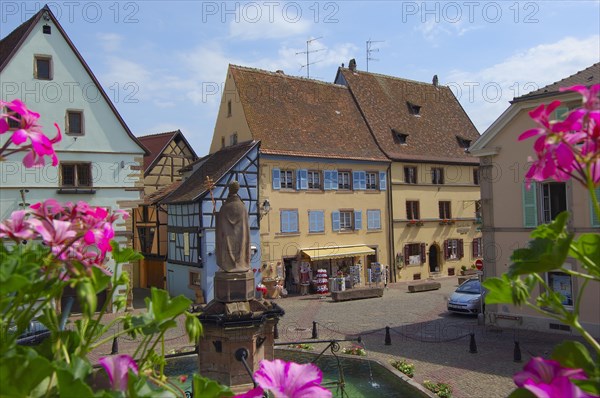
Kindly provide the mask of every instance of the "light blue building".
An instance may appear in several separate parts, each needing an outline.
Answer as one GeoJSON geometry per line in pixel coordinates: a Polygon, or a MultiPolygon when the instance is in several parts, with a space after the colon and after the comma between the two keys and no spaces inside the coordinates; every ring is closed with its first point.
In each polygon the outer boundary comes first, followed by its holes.
{"type": "Polygon", "coordinates": [[[259,141],[247,141],[221,150],[200,159],[186,168],[187,176],[179,187],[162,201],[168,208],[168,228],[167,289],[172,296],[181,294],[197,301],[211,301],[214,296],[214,274],[218,270],[215,253],[215,230],[216,214],[228,196],[228,184],[236,179],[240,185],[239,196],[245,204],[249,214],[251,249],[251,267],[258,270],[260,266],[260,246],[258,193],[259,141]],[[207,177],[215,185],[212,190],[207,189],[207,177]]]}

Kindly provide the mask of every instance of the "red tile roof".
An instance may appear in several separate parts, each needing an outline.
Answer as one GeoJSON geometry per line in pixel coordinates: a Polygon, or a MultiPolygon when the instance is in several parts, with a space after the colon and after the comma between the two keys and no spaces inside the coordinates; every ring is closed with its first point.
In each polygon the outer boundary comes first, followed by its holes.
{"type": "Polygon", "coordinates": [[[554,95],[558,93],[560,87],[570,87],[576,85],[590,86],[596,84],[600,84],[600,62],[599,62],[570,76],[519,97],[517,97],[511,102],[517,102],[554,95]]]}
{"type": "Polygon", "coordinates": [[[176,181],[171,184],[164,186],[144,197],[144,205],[150,205],[158,203],[161,201],[177,189],[182,183],[182,181],[176,181]]]}
{"type": "Polygon", "coordinates": [[[339,68],[336,80],[347,84],[375,138],[380,147],[390,159],[400,161],[478,164],[478,159],[471,156],[459,144],[460,139],[473,142],[479,137],[478,131],[450,89],[447,87],[361,71],[351,71],[345,68],[339,68]],[[402,144],[397,135],[406,135],[406,143],[402,144]],[[418,112],[410,107],[420,107],[418,112]]]}
{"type": "Polygon", "coordinates": [[[261,153],[282,155],[382,161],[388,161],[383,153],[379,150],[347,88],[339,85],[286,75],[281,73],[230,65],[229,71],[233,76],[253,140],[261,140],[261,153]]]}

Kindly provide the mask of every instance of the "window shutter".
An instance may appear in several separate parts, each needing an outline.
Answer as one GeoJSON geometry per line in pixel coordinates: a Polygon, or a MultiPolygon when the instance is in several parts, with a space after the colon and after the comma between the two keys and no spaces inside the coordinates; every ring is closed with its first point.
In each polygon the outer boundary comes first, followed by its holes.
{"type": "Polygon", "coordinates": [[[309,232],[313,232],[316,231],[316,212],[312,212],[310,211],[308,212],[309,218],[309,232]]]}
{"type": "Polygon", "coordinates": [[[354,228],[355,230],[359,230],[362,229],[362,211],[355,211],[354,214],[354,228]]]}
{"type": "Polygon", "coordinates": [[[324,212],[320,211],[321,212],[317,212],[317,227],[319,232],[323,232],[324,230],[324,212]]]}
{"type": "Polygon", "coordinates": [[[340,215],[339,211],[333,211],[332,214],[332,227],[333,231],[339,231],[340,229],[340,215]]]}
{"type": "Polygon", "coordinates": [[[301,170],[297,170],[297,190],[304,190],[308,189],[308,170],[306,169],[299,169],[301,170]]]}
{"type": "Polygon", "coordinates": [[[324,170],[323,173],[323,189],[326,190],[331,190],[331,171],[328,170],[324,170]]]}
{"type": "Polygon", "coordinates": [[[356,171],[354,171],[352,172],[353,178],[353,189],[355,190],[359,190],[361,189],[360,184],[360,172],[356,171]]]}
{"type": "MultiPolygon", "coordinates": [[[[591,227],[600,227],[600,215],[596,213],[591,197],[589,200],[590,202],[591,227]]],[[[594,191],[597,199],[600,200],[600,187],[596,187],[594,191]]]]}
{"type": "Polygon", "coordinates": [[[281,188],[280,183],[280,169],[278,168],[273,168],[272,173],[272,189],[277,190],[278,190],[281,188]]]}
{"type": "Polygon", "coordinates": [[[379,186],[381,191],[385,191],[387,188],[387,183],[386,176],[387,176],[386,172],[379,172],[379,186]]]}
{"type": "Polygon", "coordinates": [[[426,247],[425,243],[421,243],[420,246],[421,263],[424,264],[426,263],[426,247]]]}
{"type": "Polygon", "coordinates": [[[296,210],[289,212],[290,216],[290,231],[288,232],[298,232],[298,211],[296,210]]]}
{"type": "Polygon", "coordinates": [[[289,232],[289,216],[287,211],[281,211],[280,214],[280,225],[281,231],[282,233],[289,232]]]}
{"type": "Polygon", "coordinates": [[[449,244],[448,240],[445,240],[443,246],[444,244],[444,258],[447,259],[449,258],[449,248],[448,244],[449,244]]]}
{"type": "Polygon", "coordinates": [[[332,181],[331,185],[331,189],[336,190],[338,189],[338,171],[336,170],[332,170],[331,173],[331,181],[332,181]]]}
{"type": "Polygon", "coordinates": [[[526,183],[524,181],[522,188],[522,196],[523,218],[523,227],[536,227],[538,223],[537,205],[536,194],[537,188],[537,184],[532,181],[530,189],[527,189],[526,183]]]}
{"type": "Polygon", "coordinates": [[[474,238],[472,242],[472,258],[477,258],[478,256],[478,251],[477,238],[474,238]]]}
{"type": "Polygon", "coordinates": [[[565,106],[561,106],[555,109],[555,119],[559,120],[560,121],[564,121],[566,118],[568,114],[569,110],[569,108],[565,106]]]}
{"type": "Polygon", "coordinates": [[[464,256],[464,241],[463,239],[459,239],[458,242],[458,249],[457,247],[458,254],[457,252],[458,258],[463,258],[464,256]]]}
{"type": "Polygon", "coordinates": [[[409,264],[409,247],[408,245],[404,245],[404,264],[407,265],[409,264]]]}

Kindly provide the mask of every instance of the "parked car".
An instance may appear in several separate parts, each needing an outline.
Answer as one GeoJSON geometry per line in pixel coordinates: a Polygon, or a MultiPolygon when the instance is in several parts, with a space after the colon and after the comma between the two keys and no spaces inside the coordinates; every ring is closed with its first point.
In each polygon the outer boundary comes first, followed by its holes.
{"type": "Polygon", "coordinates": [[[477,279],[469,279],[460,285],[450,297],[448,300],[447,309],[452,312],[467,314],[477,314],[486,307],[481,301],[483,296],[485,296],[485,291],[482,292],[482,287],[480,281],[477,279]]]}
{"type": "Polygon", "coordinates": [[[34,346],[39,344],[50,336],[50,332],[43,324],[36,320],[32,320],[29,325],[26,331],[17,338],[17,344],[27,346],[34,346]]]}

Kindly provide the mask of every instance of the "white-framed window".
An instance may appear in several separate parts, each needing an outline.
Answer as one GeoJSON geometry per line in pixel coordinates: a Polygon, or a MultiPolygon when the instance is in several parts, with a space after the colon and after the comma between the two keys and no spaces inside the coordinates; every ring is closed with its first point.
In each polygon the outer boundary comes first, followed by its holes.
{"type": "Polygon", "coordinates": [[[284,189],[293,189],[294,187],[294,171],[292,170],[281,170],[280,179],[281,177],[281,188],[284,189]]]}
{"type": "Polygon", "coordinates": [[[369,190],[377,190],[378,188],[378,183],[377,185],[378,179],[378,173],[376,172],[366,172],[366,189],[369,190]]]}
{"type": "Polygon", "coordinates": [[[472,242],[472,258],[474,259],[478,258],[483,257],[483,241],[481,237],[477,238],[474,238],[472,242]]]}
{"type": "Polygon", "coordinates": [[[556,218],[557,215],[563,211],[567,211],[566,183],[560,182],[548,182],[540,184],[541,204],[541,218],[543,223],[549,223],[556,218]]]}
{"type": "Polygon", "coordinates": [[[318,190],[322,189],[321,180],[321,176],[320,171],[314,170],[309,170],[308,173],[308,189],[314,190],[318,190]]]}
{"type": "Polygon", "coordinates": [[[320,232],[324,232],[324,210],[309,210],[309,232],[314,233],[320,232]]]}
{"type": "Polygon", "coordinates": [[[464,254],[463,239],[449,239],[445,241],[444,248],[444,255],[446,260],[455,260],[463,258],[464,254]]]}
{"type": "Polygon", "coordinates": [[[403,253],[404,261],[404,265],[420,265],[426,263],[426,249],[424,243],[410,243],[404,245],[403,253]]]}
{"type": "Polygon", "coordinates": [[[362,211],[349,209],[343,209],[341,210],[332,212],[332,229],[335,231],[349,231],[358,230],[362,229],[362,211]]]}
{"type": "Polygon", "coordinates": [[[420,216],[419,201],[409,200],[406,201],[406,205],[407,219],[410,220],[419,220],[420,216]]]}
{"type": "Polygon", "coordinates": [[[431,169],[432,184],[444,184],[444,169],[442,168],[437,168],[437,167],[431,169]]]}
{"type": "Polygon", "coordinates": [[[340,230],[344,231],[345,230],[351,230],[353,229],[353,225],[352,221],[353,217],[353,212],[351,211],[340,211],[340,230]]]}
{"type": "Polygon", "coordinates": [[[292,210],[280,210],[281,227],[280,232],[283,233],[298,233],[298,212],[297,208],[292,210]]]}
{"type": "Polygon", "coordinates": [[[413,166],[405,166],[404,169],[404,173],[405,183],[410,184],[416,184],[417,182],[417,168],[413,166]]]}
{"type": "Polygon", "coordinates": [[[450,219],[452,218],[451,213],[451,202],[449,201],[439,201],[439,218],[442,219],[450,219]]]}
{"type": "Polygon", "coordinates": [[[367,229],[370,230],[380,230],[381,228],[381,211],[377,209],[373,210],[367,210],[367,229]]]}
{"type": "Polygon", "coordinates": [[[350,171],[339,171],[338,174],[338,189],[341,190],[348,190],[352,189],[351,182],[351,175],[350,171]]]}

